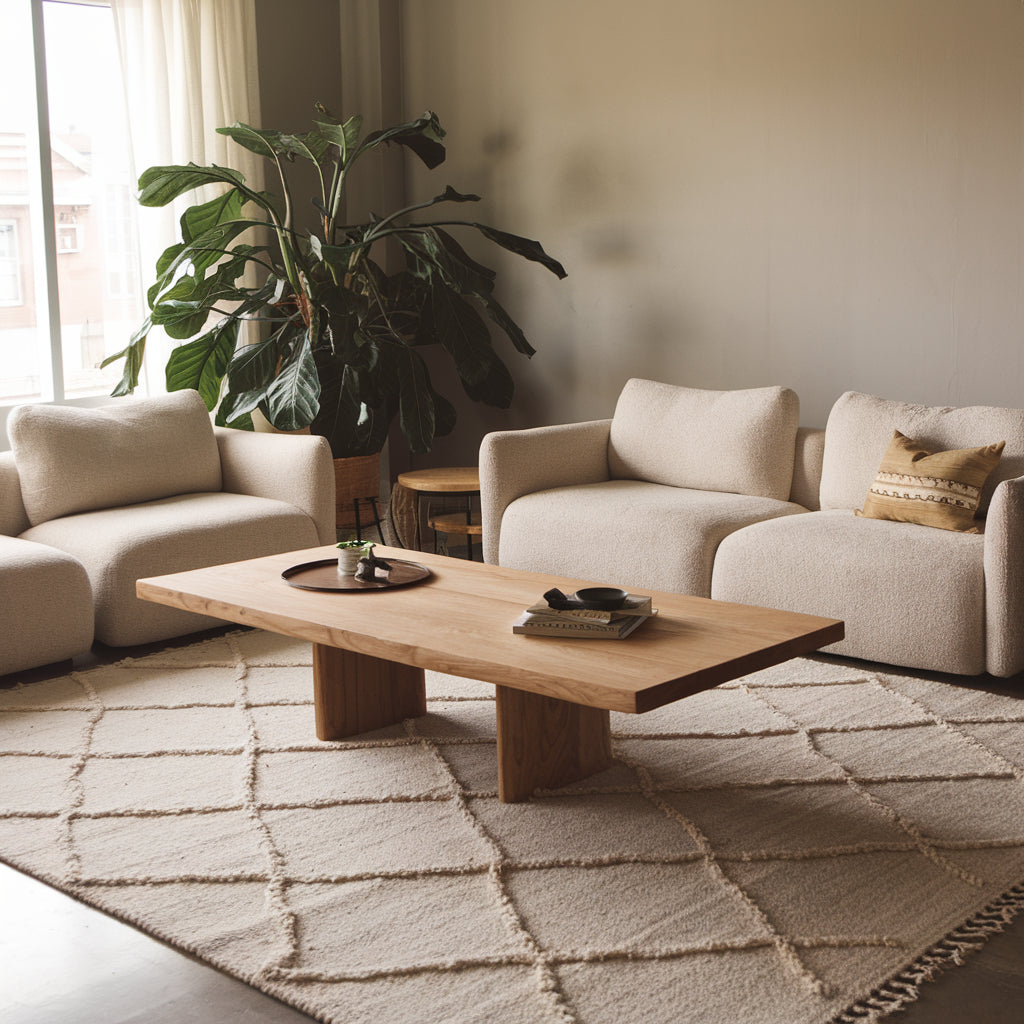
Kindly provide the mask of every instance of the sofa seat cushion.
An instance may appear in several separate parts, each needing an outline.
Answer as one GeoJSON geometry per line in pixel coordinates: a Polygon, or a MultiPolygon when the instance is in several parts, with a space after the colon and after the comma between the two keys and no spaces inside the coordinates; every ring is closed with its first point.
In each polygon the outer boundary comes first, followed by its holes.
{"type": "Polygon", "coordinates": [[[96,639],[113,646],[127,646],[157,641],[224,624],[222,620],[142,601],[134,593],[137,579],[319,545],[316,525],[310,517],[293,506],[276,500],[225,493],[197,493],[112,509],[82,513],[44,522],[21,536],[67,551],[86,567],[94,594],[96,639]]]}
{"type": "Polygon", "coordinates": [[[92,592],[86,571],[82,564],[62,551],[27,540],[0,535],[0,638],[0,675],[64,660],[88,651],[93,641],[93,609],[92,592]]]}
{"type": "Polygon", "coordinates": [[[209,415],[197,391],[187,390],[145,399],[122,399],[94,409],[69,406],[29,405],[15,409],[7,424],[20,478],[25,510],[32,525],[75,513],[149,501],[179,494],[221,490],[222,484],[220,456],[209,415]]]}
{"type": "Polygon", "coordinates": [[[931,529],[925,526],[855,517],[853,510],[832,510],[756,524],[723,540],[716,557],[711,594],[715,599],[844,619],[847,638],[826,648],[826,652],[915,668],[972,675],[985,671],[985,622],[984,535],[931,529]]]}
{"type": "Polygon", "coordinates": [[[591,580],[639,590],[657,590],[709,597],[712,565],[719,542],[734,531],[760,520],[806,512],[801,506],[768,498],[688,489],[631,480],[616,480],[535,492],[515,500],[506,509],[502,520],[498,562],[504,566],[591,580]]]}
{"type": "Polygon", "coordinates": [[[790,496],[800,404],[794,391],[780,387],[717,391],[680,387],[647,380],[630,379],[619,397],[610,430],[608,450],[609,476],[707,491],[720,491],[785,500],[790,496]]]}

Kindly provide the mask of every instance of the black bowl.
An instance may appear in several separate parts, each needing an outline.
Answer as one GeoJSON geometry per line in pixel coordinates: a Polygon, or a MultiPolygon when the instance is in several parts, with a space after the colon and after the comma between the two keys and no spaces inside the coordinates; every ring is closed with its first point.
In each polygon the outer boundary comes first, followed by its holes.
{"type": "Polygon", "coordinates": [[[582,589],[576,592],[575,597],[585,608],[600,610],[615,610],[622,607],[628,596],[627,591],[618,588],[600,587],[582,589]]]}

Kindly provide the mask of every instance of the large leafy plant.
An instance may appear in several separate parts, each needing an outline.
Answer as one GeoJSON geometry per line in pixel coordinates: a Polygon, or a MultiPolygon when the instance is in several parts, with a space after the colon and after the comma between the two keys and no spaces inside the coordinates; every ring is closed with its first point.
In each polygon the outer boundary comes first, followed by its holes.
{"type": "Polygon", "coordinates": [[[329,439],[335,457],[379,452],[396,415],[412,452],[424,452],[455,424],[455,407],[433,387],[423,351],[437,346],[451,357],[464,390],[471,399],[506,408],[514,395],[511,374],[493,346],[485,313],[526,357],[535,352],[516,323],[494,296],[495,271],[471,257],[448,229],[472,229],[491,242],[564,277],[565,269],[536,242],[474,221],[457,219],[417,221],[424,210],[479,201],[448,186],[433,198],[357,224],[342,221],[347,182],[355,164],[369,152],[385,144],[400,144],[433,169],[445,161],[444,132],[435,113],[363,136],[360,116],[340,122],[319,106],[311,129],[300,135],[237,124],[218,130],[274,164],[281,194],[253,190],[238,171],[218,166],[160,166],[148,168],[139,179],[141,205],[161,207],[203,185],[225,186],[216,198],[191,207],[180,218],[181,240],[164,251],[156,264],[157,279],[148,292],[149,316],[122,351],[104,361],[125,360],[124,374],[113,394],[127,394],[137,385],[147,337],[154,324],[182,343],[173,350],[166,367],[167,389],[196,388],[222,424],[245,426],[256,408],[278,429],[293,430],[308,426],[329,439]],[[295,226],[295,200],[286,169],[298,159],[315,168],[317,229],[300,233],[295,226]],[[389,239],[399,249],[398,270],[385,270],[384,246],[389,239]],[[250,320],[262,325],[258,340],[246,339],[239,326],[250,320]]]}

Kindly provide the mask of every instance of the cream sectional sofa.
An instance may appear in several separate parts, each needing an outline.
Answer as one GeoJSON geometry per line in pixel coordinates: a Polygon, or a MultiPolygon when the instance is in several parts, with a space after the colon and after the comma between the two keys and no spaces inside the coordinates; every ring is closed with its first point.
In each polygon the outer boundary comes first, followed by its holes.
{"type": "Polygon", "coordinates": [[[38,405],[16,408],[7,424],[13,451],[0,454],[0,585],[5,595],[0,615],[0,675],[87,651],[94,639],[112,646],[128,646],[162,640],[222,624],[219,620],[137,600],[134,589],[137,578],[334,542],[334,468],[325,438],[253,433],[213,427],[200,395],[191,390],[147,399],[126,399],[95,409],[38,405]]]}
{"type": "Polygon", "coordinates": [[[843,618],[847,639],[825,650],[857,658],[943,672],[1010,676],[1024,667],[1024,410],[982,408],[954,409],[924,407],[850,392],[839,398],[824,429],[799,428],[797,395],[780,387],[718,393],[631,379],[622,392],[613,419],[488,434],[480,448],[484,558],[489,562],[643,589],[656,589],[843,618]],[[983,493],[981,533],[972,534],[856,517],[895,429],[942,450],[1007,441],[1003,457],[983,493]]]}

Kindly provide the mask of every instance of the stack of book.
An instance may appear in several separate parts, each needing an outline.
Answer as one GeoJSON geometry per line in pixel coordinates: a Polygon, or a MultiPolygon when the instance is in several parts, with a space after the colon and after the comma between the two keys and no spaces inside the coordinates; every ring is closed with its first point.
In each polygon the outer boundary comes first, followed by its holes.
{"type": "Polygon", "coordinates": [[[513,633],[536,636],[597,639],[601,638],[622,639],[630,635],[648,618],[657,614],[657,609],[653,609],[650,597],[630,594],[621,608],[611,611],[572,606],[558,609],[552,607],[545,601],[538,602],[524,611],[514,623],[512,629],[513,633]]]}

